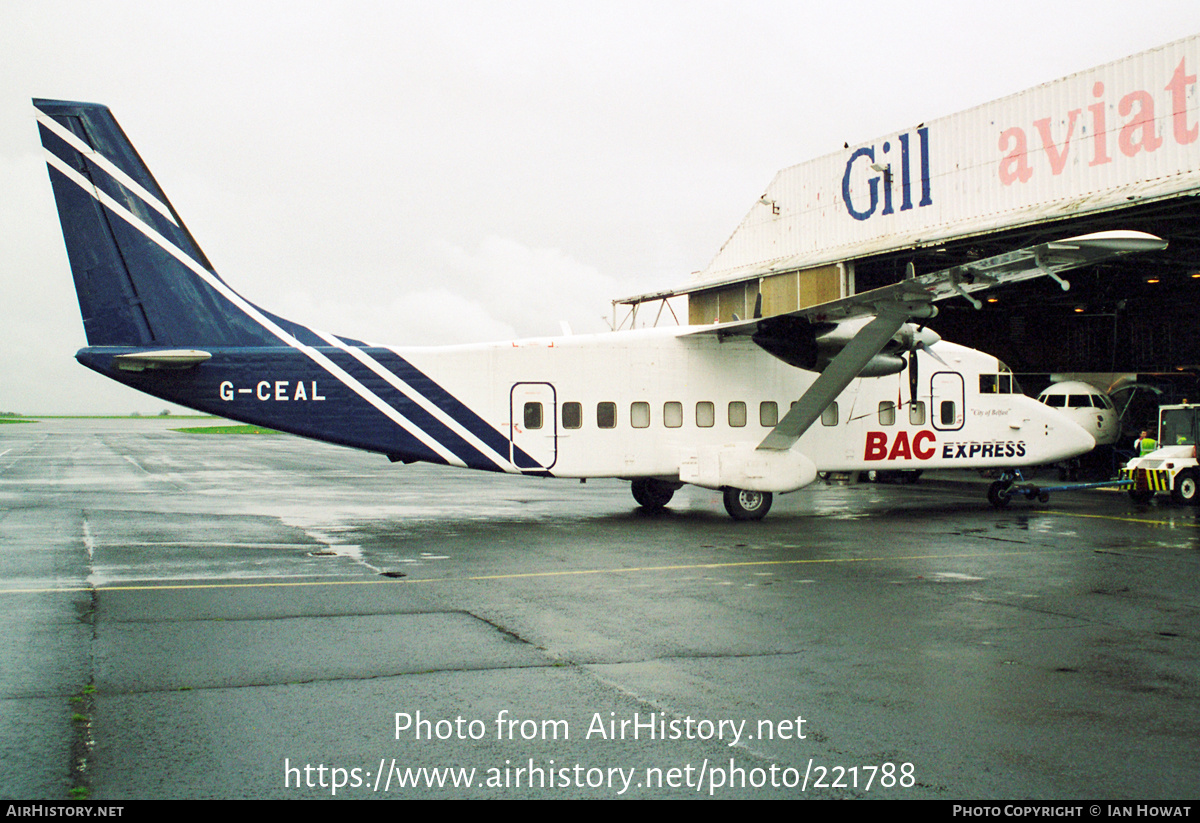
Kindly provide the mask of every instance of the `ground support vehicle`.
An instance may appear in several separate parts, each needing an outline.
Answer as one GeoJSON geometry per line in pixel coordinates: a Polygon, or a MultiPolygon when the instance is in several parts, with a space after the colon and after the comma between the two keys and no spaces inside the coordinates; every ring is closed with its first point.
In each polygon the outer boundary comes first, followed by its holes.
{"type": "Polygon", "coordinates": [[[1136,503],[1146,503],[1158,492],[1169,492],[1176,502],[1200,506],[1200,465],[1197,460],[1196,448],[1200,419],[1200,404],[1182,404],[1159,407],[1158,448],[1149,453],[1133,458],[1120,473],[1121,480],[1130,481],[1129,497],[1136,503]]]}

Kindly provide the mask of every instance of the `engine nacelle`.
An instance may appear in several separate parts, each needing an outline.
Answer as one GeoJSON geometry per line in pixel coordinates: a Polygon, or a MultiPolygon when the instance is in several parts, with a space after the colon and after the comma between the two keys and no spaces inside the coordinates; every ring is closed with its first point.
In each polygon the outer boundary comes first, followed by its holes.
{"type": "Polygon", "coordinates": [[[868,362],[859,373],[859,377],[881,377],[899,373],[906,367],[906,360],[899,355],[886,353],[879,353],[868,362]]]}
{"type": "MultiPolygon", "coordinates": [[[[861,330],[872,318],[866,317],[835,323],[812,323],[801,317],[784,315],[763,319],[751,339],[764,350],[794,367],[821,372],[861,330]]],[[[859,374],[863,377],[880,377],[898,373],[906,367],[906,361],[901,354],[932,345],[940,340],[940,335],[929,329],[906,322],[882,351],[869,361],[859,374]]]]}
{"type": "Polygon", "coordinates": [[[819,355],[817,336],[818,331],[828,331],[830,326],[816,327],[803,318],[786,315],[766,319],[759,323],[758,329],[751,337],[752,341],[769,353],[793,367],[809,370],[816,368],[819,355]]]}

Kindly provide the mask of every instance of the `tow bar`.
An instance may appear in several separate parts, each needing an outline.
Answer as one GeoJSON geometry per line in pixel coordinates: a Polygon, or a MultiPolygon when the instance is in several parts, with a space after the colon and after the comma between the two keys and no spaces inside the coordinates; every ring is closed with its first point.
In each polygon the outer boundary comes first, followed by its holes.
{"type": "Polygon", "coordinates": [[[1042,503],[1048,502],[1052,492],[1097,488],[1125,488],[1134,485],[1134,480],[1113,480],[1089,483],[1080,483],[1050,486],[1041,486],[1025,481],[1020,469],[1003,472],[1000,478],[989,486],[987,496],[990,503],[997,509],[1005,509],[1013,497],[1022,496],[1028,501],[1036,500],[1042,503]]]}

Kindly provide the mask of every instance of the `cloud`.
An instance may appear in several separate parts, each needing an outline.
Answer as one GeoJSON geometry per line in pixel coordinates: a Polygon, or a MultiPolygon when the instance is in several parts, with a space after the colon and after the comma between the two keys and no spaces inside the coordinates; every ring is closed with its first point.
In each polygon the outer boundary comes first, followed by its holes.
{"type": "Polygon", "coordinates": [[[512,338],[517,335],[511,326],[495,318],[484,305],[441,287],[400,293],[380,301],[362,302],[317,298],[308,292],[292,292],[285,296],[278,308],[281,315],[319,330],[379,345],[434,346],[512,338]]]}
{"type": "Polygon", "coordinates": [[[372,283],[372,297],[350,297],[360,286],[349,282],[340,297],[328,289],[289,291],[277,306],[265,306],[291,319],[342,335],[386,345],[449,345],[561,334],[560,321],[567,320],[574,331],[582,333],[606,330],[616,280],[556,249],[534,248],[509,238],[486,237],[472,250],[436,238],[429,241],[422,252],[389,278],[363,275],[363,284],[372,283]]]}
{"type": "Polygon", "coordinates": [[[611,313],[611,300],[617,287],[615,279],[557,249],[533,248],[512,239],[491,236],[484,239],[475,250],[468,250],[440,240],[432,244],[431,255],[435,269],[441,273],[445,287],[463,295],[473,295],[476,302],[488,306],[490,312],[514,327],[520,336],[538,336],[558,333],[560,320],[567,320],[577,332],[602,331],[606,326],[603,319],[611,313]]]}

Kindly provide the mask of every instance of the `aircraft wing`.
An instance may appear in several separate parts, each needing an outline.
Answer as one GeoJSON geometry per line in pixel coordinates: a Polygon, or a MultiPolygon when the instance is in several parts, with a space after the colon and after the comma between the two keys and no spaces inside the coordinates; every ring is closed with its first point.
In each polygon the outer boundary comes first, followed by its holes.
{"type": "Polygon", "coordinates": [[[689,334],[751,335],[759,345],[793,365],[806,367],[806,361],[817,362],[817,330],[833,330],[857,319],[873,318],[858,327],[822,370],[819,377],[757,448],[782,451],[791,447],[835,399],[892,342],[910,350],[921,345],[912,333],[897,337],[907,322],[932,318],[938,312],[934,302],[960,295],[978,308],[980,304],[971,293],[1042,276],[1052,277],[1066,290],[1070,286],[1058,274],[1121,255],[1160,250],[1168,245],[1161,238],[1138,231],[1108,231],[1040,244],[912,278],[860,294],[781,315],[717,324],[694,331],[689,334]]]}

